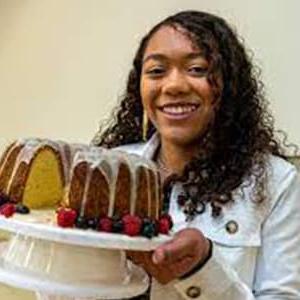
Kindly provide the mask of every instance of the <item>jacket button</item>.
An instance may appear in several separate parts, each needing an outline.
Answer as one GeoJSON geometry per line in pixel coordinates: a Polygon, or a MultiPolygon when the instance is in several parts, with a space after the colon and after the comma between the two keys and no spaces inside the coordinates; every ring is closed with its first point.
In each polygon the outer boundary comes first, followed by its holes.
{"type": "Polygon", "coordinates": [[[230,221],[228,221],[225,226],[226,227],[226,231],[230,234],[235,234],[238,230],[238,223],[236,221],[232,220],[230,221]]]}
{"type": "Polygon", "coordinates": [[[189,297],[194,299],[195,298],[199,297],[201,295],[201,291],[200,287],[194,286],[189,287],[186,291],[186,295],[189,297]]]}

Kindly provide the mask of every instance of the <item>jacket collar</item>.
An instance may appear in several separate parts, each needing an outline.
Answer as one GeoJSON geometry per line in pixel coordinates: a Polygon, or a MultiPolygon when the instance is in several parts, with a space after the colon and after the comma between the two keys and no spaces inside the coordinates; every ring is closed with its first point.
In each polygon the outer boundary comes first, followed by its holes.
{"type": "Polygon", "coordinates": [[[148,159],[152,159],[151,160],[154,158],[155,154],[160,146],[160,140],[159,135],[156,131],[146,143],[145,143],[141,153],[141,155],[148,159]]]}

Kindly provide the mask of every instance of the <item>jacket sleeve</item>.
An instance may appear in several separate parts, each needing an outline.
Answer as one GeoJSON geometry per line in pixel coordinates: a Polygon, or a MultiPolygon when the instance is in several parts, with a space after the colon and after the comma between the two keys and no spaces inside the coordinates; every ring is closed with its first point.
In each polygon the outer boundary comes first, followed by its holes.
{"type": "Polygon", "coordinates": [[[271,196],[276,198],[276,201],[262,225],[261,234],[262,244],[258,254],[256,262],[254,283],[252,289],[243,283],[234,269],[225,260],[215,247],[211,258],[201,270],[186,279],[178,281],[174,284],[175,288],[182,298],[188,300],[194,299],[205,300],[295,300],[300,300],[300,180],[296,170],[293,168],[284,181],[284,188],[276,194],[271,196]]]}

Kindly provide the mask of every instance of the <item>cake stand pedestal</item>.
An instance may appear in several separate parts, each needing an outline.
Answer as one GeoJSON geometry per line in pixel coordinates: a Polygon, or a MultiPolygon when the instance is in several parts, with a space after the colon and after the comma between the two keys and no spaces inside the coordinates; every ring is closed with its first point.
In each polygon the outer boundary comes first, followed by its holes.
{"type": "Polygon", "coordinates": [[[91,299],[121,299],[130,298],[142,294],[147,290],[149,283],[148,275],[141,269],[126,259],[125,250],[150,251],[171,238],[163,235],[150,239],[142,237],[130,237],[119,234],[104,233],[88,230],[60,228],[56,224],[54,211],[40,211],[33,211],[28,215],[20,215],[16,214],[10,218],[0,217],[0,229],[11,232],[13,237],[0,248],[4,249],[0,252],[0,282],[16,287],[37,291],[39,300],[91,299]]]}

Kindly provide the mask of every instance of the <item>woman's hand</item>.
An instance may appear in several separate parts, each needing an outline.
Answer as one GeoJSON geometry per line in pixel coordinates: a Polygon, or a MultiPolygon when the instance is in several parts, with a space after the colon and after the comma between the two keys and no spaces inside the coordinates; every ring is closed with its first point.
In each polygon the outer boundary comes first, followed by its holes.
{"type": "Polygon", "coordinates": [[[165,284],[184,275],[190,271],[196,266],[208,257],[210,248],[210,243],[198,229],[183,229],[177,233],[172,240],[161,245],[153,252],[144,252],[132,251],[128,252],[128,257],[133,260],[133,262],[144,268],[148,273],[154,277],[161,283],[165,284]]]}

